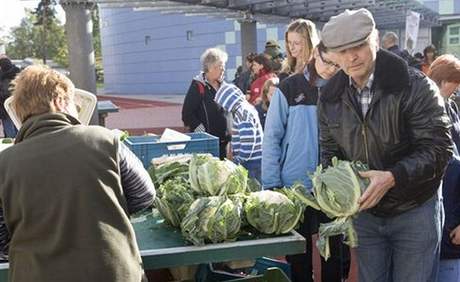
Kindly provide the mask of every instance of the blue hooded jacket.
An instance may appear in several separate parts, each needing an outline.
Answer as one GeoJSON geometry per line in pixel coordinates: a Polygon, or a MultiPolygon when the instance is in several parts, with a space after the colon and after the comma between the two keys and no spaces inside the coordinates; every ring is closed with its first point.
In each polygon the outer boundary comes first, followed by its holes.
{"type": "Polygon", "coordinates": [[[260,160],[262,157],[262,143],[264,134],[260,122],[257,110],[246,100],[244,95],[239,88],[232,84],[223,83],[217,92],[215,99],[217,103],[223,107],[225,111],[229,112],[232,116],[232,122],[231,141],[233,157],[234,162],[238,163],[242,163],[253,160],[260,160]]]}

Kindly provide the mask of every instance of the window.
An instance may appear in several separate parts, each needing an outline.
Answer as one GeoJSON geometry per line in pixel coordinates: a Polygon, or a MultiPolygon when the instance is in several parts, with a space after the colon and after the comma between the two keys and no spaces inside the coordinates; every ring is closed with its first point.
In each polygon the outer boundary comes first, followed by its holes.
{"type": "Polygon", "coordinates": [[[186,34],[187,41],[191,41],[193,37],[193,32],[192,30],[188,30],[187,29],[186,34]]]}
{"type": "Polygon", "coordinates": [[[454,25],[448,26],[448,34],[447,32],[448,45],[460,45],[460,25],[458,24],[454,25]]]}
{"type": "Polygon", "coordinates": [[[147,45],[148,45],[151,40],[151,36],[150,35],[146,35],[144,39],[144,44],[147,45]]]}

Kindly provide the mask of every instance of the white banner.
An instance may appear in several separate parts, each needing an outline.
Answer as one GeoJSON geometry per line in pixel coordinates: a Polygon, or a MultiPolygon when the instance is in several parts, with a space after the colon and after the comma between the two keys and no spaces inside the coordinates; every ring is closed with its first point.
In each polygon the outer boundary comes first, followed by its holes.
{"type": "Polygon", "coordinates": [[[405,42],[404,49],[405,49],[411,54],[412,54],[415,48],[417,41],[420,19],[420,14],[416,12],[411,11],[407,11],[406,21],[405,36],[405,42]]]}

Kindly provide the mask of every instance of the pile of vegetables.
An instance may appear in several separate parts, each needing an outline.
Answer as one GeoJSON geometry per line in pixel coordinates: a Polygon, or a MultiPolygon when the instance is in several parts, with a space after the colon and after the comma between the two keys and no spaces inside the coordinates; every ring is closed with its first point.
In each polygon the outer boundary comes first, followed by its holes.
{"type": "Polygon", "coordinates": [[[180,229],[185,239],[196,245],[202,245],[208,242],[214,243],[235,240],[243,229],[274,235],[285,234],[296,228],[303,219],[305,207],[310,206],[323,212],[334,221],[320,225],[317,246],[322,256],[326,259],[330,256],[329,237],[341,234],[345,236],[347,244],[353,247],[357,246],[357,236],[352,224],[352,217],[359,212],[358,200],[368,183],[358,175],[358,171],[368,170],[363,164],[333,159],[331,167],[324,169],[320,165],[312,176],[313,194],[309,193],[302,184],[296,184],[289,188],[277,189],[273,191],[260,191],[260,184],[256,181],[248,178],[248,173],[246,169],[227,160],[221,160],[210,155],[194,155],[186,158],[165,160],[149,169],[150,174],[158,188],[158,196],[154,203],[167,224],[180,229]]]}
{"type": "Polygon", "coordinates": [[[319,231],[319,239],[317,242],[317,246],[321,255],[327,260],[330,256],[329,237],[341,234],[345,236],[345,243],[352,247],[357,247],[357,236],[352,224],[352,217],[359,212],[359,206],[358,201],[363,191],[368,185],[368,181],[360,177],[358,172],[368,170],[364,164],[338,160],[334,156],[331,166],[323,170],[322,165],[318,166],[316,171],[312,177],[313,189],[313,195],[306,193],[300,189],[293,189],[294,192],[302,202],[307,205],[322,211],[330,218],[336,220],[324,224],[320,224],[319,231]]]}
{"type": "Polygon", "coordinates": [[[243,228],[245,233],[257,231],[261,233],[278,235],[288,233],[298,225],[299,220],[303,214],[304,204],[294,196],[293,192],[280,190],[279,192],[271,191],[262,191],[259,183],[255,180],[249,179],[247,169],[228,160],[223,160],[207,155],[193,155],[188,158],[176,159],[166,159],[148,170],[158,190],[155,205],[167,224],[180,229],[185,239],[196,245],[202,245],[209,241],[213,243],[236,240],[243,228]]]}

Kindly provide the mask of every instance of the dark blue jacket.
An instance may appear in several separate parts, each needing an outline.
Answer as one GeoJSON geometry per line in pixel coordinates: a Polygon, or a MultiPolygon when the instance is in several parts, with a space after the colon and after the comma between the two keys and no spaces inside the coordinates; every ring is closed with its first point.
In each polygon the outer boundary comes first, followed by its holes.
{"type": "Polygon", "coordinates": [[[441,246],[441,259],[460,259],[460,245],[454,245],[451,241],[449,235],[452,230],[460,224],[460,156],[458,152],[460,149],[460,124],[459,111],[455,103],[450,99],[446,104],[446,110],[452,122],[452,126],[451,130],[452,138],[457,149],[454,148],[454,156],[449,164],[444,177],[442,190],[443,194],[443,201],[445,213],[445,221],[441,246]]]}

